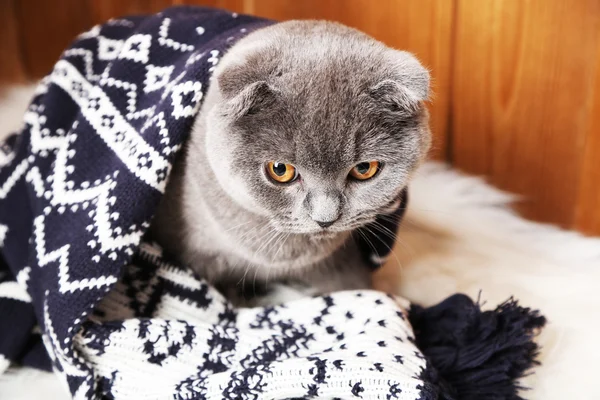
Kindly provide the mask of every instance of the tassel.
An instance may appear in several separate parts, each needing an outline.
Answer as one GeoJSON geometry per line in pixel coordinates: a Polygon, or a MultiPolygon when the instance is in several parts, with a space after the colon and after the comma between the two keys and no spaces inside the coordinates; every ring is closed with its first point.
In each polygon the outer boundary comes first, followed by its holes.
{"type": "Polygon", "coordinates": [[[430,382],[441,388],[443,399],[478,400],[523,400],[519,393],[523,388],[517,382],[530,368],[540,363],[536,360],[540,349],[533,339],[547,321],[538,311],[522,307],[512,298],[498,306],[495,310],[482,312],[478,303],[474,303],[468,296],[457,294],[430,308],[415,306],[410,309],[409,318],[415,332],[416,343],[434,369],[425,379],[434,379],[438,382],[430,382]]]}

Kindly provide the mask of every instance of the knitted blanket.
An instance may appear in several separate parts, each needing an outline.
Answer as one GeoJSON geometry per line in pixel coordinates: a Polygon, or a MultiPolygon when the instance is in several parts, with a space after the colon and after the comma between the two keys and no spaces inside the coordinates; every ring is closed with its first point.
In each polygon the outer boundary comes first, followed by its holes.
{"type": "MultiPolygon", "coordinates": [[[[24,117],[24,129],[4,143],[0,156],[0,372],[13,362],[56,371],[74,398],[177,399],[339,398],[426,399],[518,399],[515,380],[533,364],[537,349],[531,338],[545,320],[537,313],[510,301],[485,314],[469,299],[459,294],[432,308],[423,309],[399,298],[372,291],[337,293],[267,308],[235,309],[219,293],[164,253],[144,235],[163,191],[175,157],[188,134],[210,81],[210,75],[223,53],[244,34],[273,22],[211,9],[180,7],[155,15],[112,20],[79,36],[44,80],[24,117]]],[[[381,260],[386,251],[376,248],[370,259],[381,260]]],[[[398,222],[405,205],[396,213],[398,222]]]]}

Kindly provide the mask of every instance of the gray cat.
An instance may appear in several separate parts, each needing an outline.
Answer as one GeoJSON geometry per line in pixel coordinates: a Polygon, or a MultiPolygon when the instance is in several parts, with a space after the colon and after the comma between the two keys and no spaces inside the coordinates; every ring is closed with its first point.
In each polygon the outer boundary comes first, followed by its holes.
{"type": "Polygon", "coordinates": [[[261,300],[261,304],[279,302],[306,293],[321,293],[338,290],[370,288],[370,274],[353,240],[352,231],[398,206],[394,202],[429,149],[430,139],[427,111],[423,103],[428,97],[429,77],[427,70],[409,53],[393,50],[363,33],[336,23],[319,21],[289,21],[258,30],[238,42],[220,61],[184,153],[175,167],[165,195],[152,226],[152,231],[158,242],[193,268],[199,276],[223,287],[234,297],[232,289],[244,282],[295,281],[292,286],[276,285],[277,289],[261,300]]]}

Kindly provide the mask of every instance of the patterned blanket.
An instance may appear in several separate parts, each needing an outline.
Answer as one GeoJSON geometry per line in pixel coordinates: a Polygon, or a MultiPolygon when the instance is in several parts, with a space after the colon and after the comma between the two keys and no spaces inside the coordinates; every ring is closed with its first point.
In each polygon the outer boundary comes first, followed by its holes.
{"type": "Polygon", "coordinates": [[[156,15],[112,20],[79,36],[44,80],[25,115],[23,130],[3,144],[0,160],[0,373],[12,362],[56,371],[74,398],[177,399],[344,398],[418,399],[518,399],[516,380],[533,364],[537,349],[531,338],[545,320],[537,313],[510,301],[485,314],[469,299],[459,294],[432,308],[424,310],[401,299],[376,292],[342,292],[269,308],[234,309],[219,293],[143,238],[165,185],[172,164],[191,127],[215,66],[224,52],[244,34],[273,22],[212,9],[177,7],[156,15]]]}

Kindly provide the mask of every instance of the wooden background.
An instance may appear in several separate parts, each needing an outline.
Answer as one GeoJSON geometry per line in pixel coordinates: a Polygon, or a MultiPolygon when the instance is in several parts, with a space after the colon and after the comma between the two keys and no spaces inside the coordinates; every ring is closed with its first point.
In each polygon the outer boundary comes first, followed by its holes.
{"type": "Polygon", "coordinates": [[[593,234],[600,234],[600,0],[190,0],[0,0],[0,81],[16,82],[41,77],[49,71],[62,50],[75,35],[109,18],[129,14],[155,12],[169,5],[186,3],[208,5],[282,20],[296,18],[318,18],[334,20],[356,27],[393,47],[413,51],[432,72],[434,96],[431,106],[435,142],[431,157],[446,161],[467,172],[485,176],[498,187],[523,195],[516,208],[528,217],[593,234]]]}

